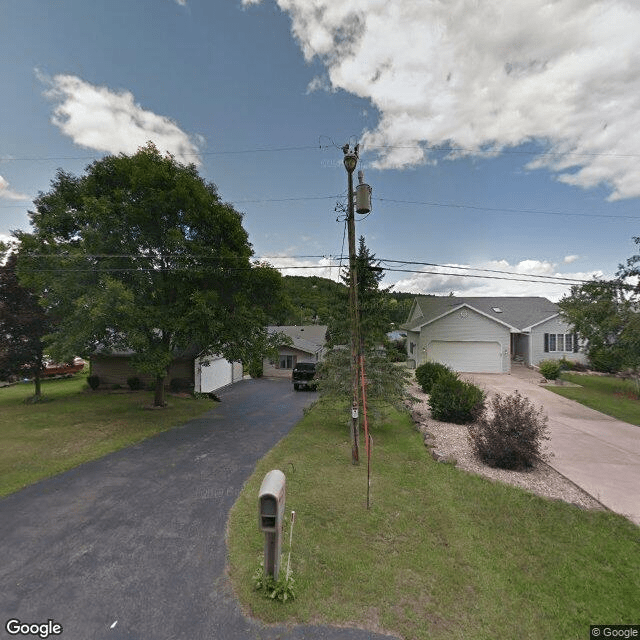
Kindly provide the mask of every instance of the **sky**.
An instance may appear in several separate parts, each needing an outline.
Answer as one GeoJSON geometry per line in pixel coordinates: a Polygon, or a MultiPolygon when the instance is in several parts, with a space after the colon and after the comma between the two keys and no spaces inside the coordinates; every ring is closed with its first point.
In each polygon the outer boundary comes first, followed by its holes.
{"type": "Polygon", "coordinates": [[[181,162],[196,164],[202,177],[216,184],[221,198],[241,212],[256,256],[292,274],[337,278],[347,252],[344,215],[347,187],[342,146],[360,144],[359,165],[372,189],[372,212],[356,216],[356,231],[386,270],[384,282],[398,291],[463,296],[538,295],[557,301],[581,280],[614,277],[619,265],[638,251],[633,238],[640,235],[640,9],[637,0],[340,0],[96,0],[6,0],[0,7],[0,240],[19,229],[28,231],[33,198],[49,189],[58,167],[80,176],[91,162],[108,154],[133,153],[150,140],[181,162]]]}

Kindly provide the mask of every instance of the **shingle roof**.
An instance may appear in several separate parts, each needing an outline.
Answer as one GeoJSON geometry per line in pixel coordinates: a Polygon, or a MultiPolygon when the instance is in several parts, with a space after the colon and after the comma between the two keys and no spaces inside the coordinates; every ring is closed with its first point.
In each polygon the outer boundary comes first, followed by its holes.
{"type": "Polygon", "coordinates": [[[420,326],[461,306],[465,305],[477,310],[498,321],[519,330],[523,330],[551,317],[559,312],[558,306],[544,297],[466,297],[444,296],[416,296],[416,302],[422,315],[404,324],[402,328],[409,330],[417,330],[420,326]]]}
{"type": "Polygon", "coordinates": [[[327,329],[327,325],[309,325],[299,326],[268,326],[269,333],[283,333],[291,338],[294,347],[308,353],[314,354],[322,349],[327,341],[325,337],[327,329]]]}

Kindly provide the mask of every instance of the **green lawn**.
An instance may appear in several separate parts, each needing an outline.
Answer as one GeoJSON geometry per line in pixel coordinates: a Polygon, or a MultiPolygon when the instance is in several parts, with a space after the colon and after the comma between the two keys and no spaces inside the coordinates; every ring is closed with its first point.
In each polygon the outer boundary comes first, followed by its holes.
{"type": "Polygon", "coordinates": [[[153,392],[93,392],[87,389],[85,374],[69,379],[44,381],[42,387],[43,395],[50,401],[34,404],[25,404],[25,400],[33,395],[33,384],[25,384],[0,388],[0,496],[6,495],[32,483],[142,440],[161,431],[180,425],[212,408],[213,402],[209,400],[169,396],[167,409],[147,410],[153,400],[153,392]]]}
{"type": "Polygon", "coordinates": [[[558,394],[608,415],[629,423],[640,426],[640,401],[638,397],[638,390],[634,382],[610,376],[579,375],[566,372],[562,374],[562,379],[582,386],[580,387],[567,387],[548,385],[546,388],[558,394]]]}
{"type": "MultiPolygon", "coordinates": [[[[351,466],[345,406],[343,413],[321,411],[317,405],[259,464],[233,508],[228,525],[229,571],[237,595],[248,613],[266,622],[325,623],[393,632],[407,639],[582,639],[588,637],[589,625],[600,622],[637,623],[640,609],[640,529],[622,517],[608,512],[587,512],[561,502],[550,501],[432,460],[407,415],[390,410],[373,431],[372,510],[366,510],[366,464],[351,466]],[[253,590],[252,577],[262,556],[263,538],[257,529],[257,493],[265,472],[276,467],[287,473],[287,512],[296,511],[291,561],[298,599],[284,604],[266,599],[253,590]]],[[[286,566],[289,532],[286,527],[282,566],[286,566]]]]}

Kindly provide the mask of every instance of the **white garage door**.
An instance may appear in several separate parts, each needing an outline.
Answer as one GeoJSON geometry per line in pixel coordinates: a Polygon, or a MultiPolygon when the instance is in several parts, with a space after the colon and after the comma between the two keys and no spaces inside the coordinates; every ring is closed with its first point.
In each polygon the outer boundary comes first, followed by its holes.
{"type": "Polygon", "coordinates": [[[204,394],[218,389],[229,384],[233,381],[233,371],[232,364],[223,358],[212,358],[208,360],[208,366],[201,366],[200,391],[204,394]]]}
{"type": "Polygon", "coordinates": [[[465,341],[432,341],[428,347],[427,352],[428,359],[447,365],[456,371],[465,372],[479,372],[498,373],[502,372],[501,348],[498,342],[465,341]]]}

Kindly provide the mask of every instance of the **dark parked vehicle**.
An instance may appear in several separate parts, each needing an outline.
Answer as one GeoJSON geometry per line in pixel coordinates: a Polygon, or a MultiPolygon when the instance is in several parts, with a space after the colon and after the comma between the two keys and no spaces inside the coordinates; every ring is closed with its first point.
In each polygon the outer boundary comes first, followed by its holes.
{"type": "Polygon", "coordinates": [[[295,391],[297,391],[303,388],[314,390],[317,388],[316,371],[316,363],[297,363],[292,372],[292,379],[295,391]]]}

